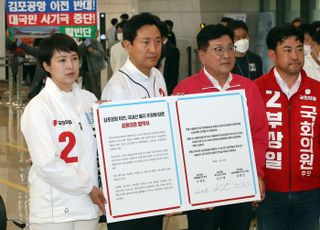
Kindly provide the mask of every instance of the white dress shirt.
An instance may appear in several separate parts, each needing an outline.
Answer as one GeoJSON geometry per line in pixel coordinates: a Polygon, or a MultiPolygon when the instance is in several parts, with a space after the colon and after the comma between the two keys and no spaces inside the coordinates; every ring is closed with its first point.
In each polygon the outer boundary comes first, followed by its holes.
{"type": "Polygon", "coordinates": [[[153,67],[150,71],[150,76],[147,76],[138,69],[130,60],[130,58],[128,58],[124,66],[120,68],[120,70],[114,73],[110,80],[108,82],[102,93],[101,100],[107,100],[116,101],[121,100],[136,99],[149,98],[154,97],[167,96],[167,93],[165,81],[162,75],[159,70],[153,67]]]}
{"type": "Polygon", "coordinates": [[[222,88],[221,86],[217,80],[211,75],[210,74],[206,69],[204,66],[204,72],[205,74],[212,83],[214,87],[215,88],[219,90],[220,91],[224,91],[228,89],[229,87],[230,89],[230,83],[232,79],[232,76],[230,72],[226,82],[222,88]]]}
{"type": "Polygon", "coordinates": [[[289,88],[286,82],[282,79],[280,75],[276,69],[275,67],[274,69],[274,73],[276,80],[282,91],[288,98],[288,99],[295,94],[298,90],[300,86],[301,82],[301,73],[299,73],[298,79],[296,81],[292,86],[293,87],[289,88]]]}
{"type": "Polygon", "coordinates": [[[110,54],[110,60],[111,68],[114,74],[116,72],[125,64],[128,57],[128,53],[126,49],[122,46],[121,42],[118,42],[111,47],[110,54]]]}
{"type": "Polygon", "coordinates": [[[311,55],[312,54],[309,54],[305,56],[305,63],[303,68],[306,72],[308,74],[306,75],[318,81],[320,81],[320,65],[317,63],[316,62],[311,55]]]}

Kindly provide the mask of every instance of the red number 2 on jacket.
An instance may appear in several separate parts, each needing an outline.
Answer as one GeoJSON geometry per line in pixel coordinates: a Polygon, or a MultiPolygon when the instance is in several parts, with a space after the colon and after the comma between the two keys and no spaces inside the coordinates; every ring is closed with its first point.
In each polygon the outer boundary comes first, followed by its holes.
{"type": "Polygon", "coordinates": [[[71,163],[78,162],[78,157],[70,157],[68,156],[71,151],[75,145],[76,141],[76,139],[73,133],[69,131],[65,131],[67,132],[62,132],[59,136],[59,142],[64,142],[68,141],[68,143],[62,151],[60,157],[63,160],[67,163],[71,163]]]}

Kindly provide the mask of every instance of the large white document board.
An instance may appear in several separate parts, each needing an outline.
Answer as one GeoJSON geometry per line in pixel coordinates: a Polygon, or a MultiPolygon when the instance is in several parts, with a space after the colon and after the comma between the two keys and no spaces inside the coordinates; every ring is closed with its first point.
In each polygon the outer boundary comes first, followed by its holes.
{"type": "Polygon", "coordinates": [[[94,111],[99,153],[100,168],[104,194],[107,198],[106,213],[108,223],[150,216],[230,204],[260,200],[260,195],[245,94],[243,90],[225,92],[200,94],[113,102],[108,102],[94,105],[94,111]]]}

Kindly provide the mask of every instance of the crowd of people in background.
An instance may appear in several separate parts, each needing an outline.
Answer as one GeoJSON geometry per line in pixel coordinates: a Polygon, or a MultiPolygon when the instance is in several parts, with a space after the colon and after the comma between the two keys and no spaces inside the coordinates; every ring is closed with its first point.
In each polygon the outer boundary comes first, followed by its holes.
{"type": "MultiPolygon", "coordinates": [[[[41,163],[39,153],[47,151],[47,140],[42,142],[34,139],[30,131],[38,126],[40,132],[53,132],[54,126],[43,130],[41,126],[29,122],[40,113],[48,115],[62,113],[64,119],[70,115],[65,112],[68,102],[74,110],[78,117],[72,119],[81,120],[80,129],[86,129],[86,134],[90,141],[94,139],[91,120],[86,119],[83,115],[88,113],[88,104],[98,99],[107,100],[136,99],[185,94],[224,91],[242,89],[246,92],[249,117],[262,199],[254,204],[257,212],[259,230],[317,230],[319,225],[320,197],[320,116],[320,22],[307,23],[303,18],[298,18],[287,24],[276,26],[269,31],[266,40],[268,55],[275,66],[267,73],[263,73],[263,63],[261,57],[250,50],[250,39],[249,28],[244,21],[223,17],[217,25],[206,25],[196,36],[198,56],[202,66],[199,72],[178,83],[180,59],[179,43],[173,31],[174,22],[168,19],[162,21],[156,16],[149,13],[142,13],[129,18],[128,14],[121,15],[120,23],[116,17],[111,19],[111,26],[107,31],[107,40],[114,43],[110,51],[110,59],[113,75],[101,93],[100,73],[105,67],[105,51],[98,40],[94,38],[85,38],[77,46],[69,38],[53,35],[39,46],[50,50],[50,44],[55,46],[51,56],[45,60],[39,59],[33,79],[31,100],[22,118],[22,127],[34,165],[39,171],[34,171],[35,178],[30,190],[32,221],[50,221],[50,217],[36,216],[35,212],[41,210],[35,195],[36,184],[56,182],[58,176],[42,169],[48,166],[41,163]],[[72,67],[72,71],[63,66],[68,76],[72,75],[72,81],[66,83],[64,75],[54,68],[56,60],[62,54],[72,67]],[[76,82],[78,75],[83,76],[83,90],[79,89],[76,82]],[[51,111],[44,104],[50,104],[61,109],[51,111]],[[66,43],[56,44],[56,40],[66,39],[66,43]],[[56,101],[52,100],[61,96],[67,100],[56,101]],[[77,97],[82,99],[88,97],[84,102],[78,102],[77,97]],[[41,87],[33,90],[40,83],[41,87]],[[74,90],[73,95],[67,94],[74,90]]],[[[195,210],[187,213],[189,230],[249,230],[253,210],[251,202],[214,208],[210,210],[195,210]]],[[[65,186],[51,185],[64,194],[77,188],[83,195],[75,194],[64,196],[77,202],[84,202],[91,212],[83,210],[85,217],[93,220],[89,225],[96,226],[97,222],[93,204],[98,204],[100,209],[104,201],[97,187],[97,180],[92,175],[97,169],[92,162],[92,171],[88,172],[79,166],[85,172],[82,176],[77,172],[69,172],[65,168],[66,161],[56,161],[51,154],[53,166],[58,165],[64,173],[73,173],[73,177],[65,176],[66,180],[79,179],[77,186],[67,182],[65,186]]],[[[157,216],[107,225],[110,230],[153,229],[162,229],[162,216],[157,216]]],[[[19,48],[26,53],[38,58],[44,55],[39,48],[30,46],[19,39],[7,43],[19,48]]],[[[96,157],[96,147],[91,146],[89,159],[93,162],[96,157]]],[[[89,147],[79,144],[79,154],[84,154],[82,150],[89,147]]],[[[84,221],[78,215],[74,215],[76,221],[84,221]]],[[[34,229],[45,229],[45,225],[39,227],[34,229]]],[[[53,148],[60,148],[52,142],[53,148]]]]}
{"type": "MultiPolygon", "coordinates": [[[[125,13],[116,18],[110,20],[111,27],[106,32],[106,39],[111,45],[108,50],[104,50],[100,43],[97,39],[89,38],[76,42],[79,44],[82,62],[80,75],[83,77],[82,84],[84,88],[92,92],[100,99],[101,91],[100,73],[106,66],[103,60],[106,54],[110,54],[109,62],[113,73],[119,70],[124,64],[129,56],[123,45],[123,27],[130,16],[125,13]]],[[[31,90],[29,94],[29,99],[38,94],[44,85],[45,77],[45,73],[41,67],[36,61],[38,45],[42,39],[15,39],[11,42],[7,36],[6,41],[7,50],[11,53],[11,71],[15,80],[18,73],[18,57],[26,57],[30,64],[23,66],[23,83],[31,86],[31,90]]],[[[232,72],[254,80],[263,75],[263,65],[261,57],[250,50],[250,40],[249,29],[246,23],[241,20],[237,20],[227,17],[222,17],[219,23],[233,30],[236,56],[236,61],[232,72]]],[[[179,77],[180,54],[173,29],[174,24],[172,20],[167,19],[162,21],[163,39],[163,46],[161,56],[156,66],[164,76],[167,84],[168,93],[171,94],[174,87],[177,85],[179,77]]],[[[307,23],[305,19],[298,17],[291,22],[292,25],[300,29],[304,34],[304,50],[305,58],[304,69],[310,77],[320,81],[320,32],[320,21],[315,21],[311,23],[307,23]]]]}

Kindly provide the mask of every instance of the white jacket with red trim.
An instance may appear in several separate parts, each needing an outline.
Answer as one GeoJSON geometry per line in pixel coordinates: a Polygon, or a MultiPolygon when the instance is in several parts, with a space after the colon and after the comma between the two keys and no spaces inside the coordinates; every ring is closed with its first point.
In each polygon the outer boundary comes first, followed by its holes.
{"type": "Polygon", "coordinates": [[[160,71],[154,67],[150,69],[150,76],[147,76],[138,69],[128,58],[125,64],[116,72],[112,76],[103,90],[101,97],[101,100],[109,100],[113,101],[126,100],[147,98],[158,97],[167,95],[167,91],[165,81],[160,71]]]}
{"type": "Polygon", "coordinates": [[[71,93],[62,92],[54,83],[50,78],[48,78],[44,89],[35,97],[29,102],[21,118],[21,129],[27,143],[32,162],[28,178],[30,187],[30,223],[57,223],[81,220],[88,220],[97,218],[98,207],[93,204],[88,194],[92,189],[94,184],[96,187],[98,183],[97,160],[97,148],[94,130],[93,129],[93,117],[91,109],[92,104],[97,100],[93,94],[85,90],[80,89],[75,82],[71,93]]]}

